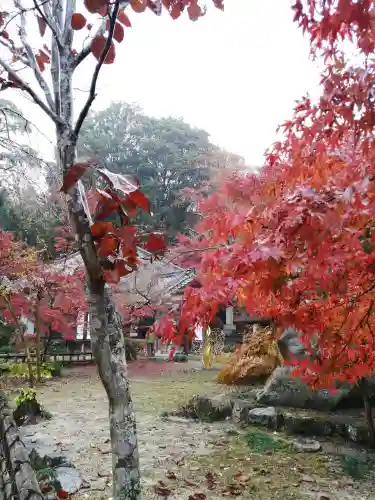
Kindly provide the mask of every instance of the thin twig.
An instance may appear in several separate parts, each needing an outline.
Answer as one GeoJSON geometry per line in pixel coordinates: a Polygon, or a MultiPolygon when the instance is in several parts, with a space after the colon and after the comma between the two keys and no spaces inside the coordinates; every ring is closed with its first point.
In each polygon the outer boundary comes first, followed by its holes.
{"type": "Polygon", "coordinates": [[[76,137],[78,137],[81,127],[96,96],[96,87],[99,74],[102,66],[110,48],[113,41],[114,30],[119,9],[121,0],[116,0],[112,13],[110,17],[110,24],[108,37],[106,43],[100,56],[97,64],[95,68],[90,88],[90,93],[88,98],[84,106],[79,115],[74,131],[76,137]]]}
{"type": "Polygon", "coordinates": [[[20,38],[26,52],[30,66],[34,73],[34,75],[40,87],[43,91],[45,95],[46,100],[50,108],[53,110],[55,109],[51,91],[47,83],[43,77],[34,53],[31,47],[27,41],[26,34],[26,19],[22,4],[21,5],[20,0],[15,0],[15,6],[20,9],[21,26],[20,29],[20,38]]]}
{"type": "MultiPolygon", "coordinates": [[[[91,42],[92,44],[91,40],[78,54],[75,58],[74,64],[74,68],[75,68],[84,61],[91,52],[91,42]]],[[[101,36],[103,35],[106,29],[106,24],[107,20],[105,18],[103,21],[96,32],[93,38],[95,39],[96,37],[101,36]]],[[[129,5],[130,1],[131,0],[120,0],[119,3],[119,10],[125,10],[125,8],[129,5]]]]}
{"type": "Polygon", "coordinates": [[[39,14],[45,22],[50,29],[57,44],[60,50],[62,47],[61,41],[59,37],[59,33],[57,31],[57,27],[53,25],[53,19],[48,10],[49,9],[49,5],[48,4],[49,0],[46,1],[41,4],[44,8],[44,14],[43,12],[40,7],[40,6],[37,2],[37,0],[33,0],[34,5],[39,14]]]}
{"type": "Polygon", "coordinates": [[[45,104],[32,88],[20,77],[19,77],[17,73],[4,59],[0,58],[0,65],[10,74],[13,79],[19,86],[21,90],[23,90],[30,95],[34,102],[36,104],[56,123],[64,125],[63,119],[59,116],[45,104]]]}

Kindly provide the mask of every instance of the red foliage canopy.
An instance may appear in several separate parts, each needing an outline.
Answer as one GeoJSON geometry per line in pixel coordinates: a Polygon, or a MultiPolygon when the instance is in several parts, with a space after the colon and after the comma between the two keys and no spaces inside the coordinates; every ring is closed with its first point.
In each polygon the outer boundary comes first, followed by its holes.
{"type": "Polygon", "coordinates": [[[55,271],[49,265],[38,261],[35,250],[28,248],[21,242],[15,240],[10,232],[0,231],[0,317],[6,322],[19,327],[21,318],[27,318],[39,327],[40,336],[46,335],[52,330],[60,333],[66,339],[75,338],[77,317],[79,312],[84,312],[87,308],[83,284],[83,277],[80,273],[68,274],[63,269],[55,271]]]}
{"type": "MultiPolygon", "coordinates": [[[[319,353],[298,369],[313,386],[333,386],[335,380],[357,381],[375,371],[375,321],[374,317],[375,285],[375,150],[373,137],[375,121],[374,91],[375,65],[371,57],[360,58],[361,64],[350,62],[340,50],[341,39],[350,39],[365,57],[374,49],[374,2],[308,0],[294,5],[295,19],[310,36],[314,55],[323,55],[326,68],[322,77],[322,96],[316,104],[306,97],[296,104],[293,118],[283,125],[284,139],[274,145],[268,153],[266,164],[259,175],[234,176],[216,193],[200,203],[199,208],[204,216],[196,229],[199,237],[189,243],[201,256],[197,274],[202,288],[186,290],[183,311],[184,324],[208,323],[221,304],[235,303],[245,307],[251,315],[273,318],[279,326],[295,326],[302,334],[307,347],[318,346],[319,353]]],[[[163,327],[173,334],[165,319],[163,327]]]]}

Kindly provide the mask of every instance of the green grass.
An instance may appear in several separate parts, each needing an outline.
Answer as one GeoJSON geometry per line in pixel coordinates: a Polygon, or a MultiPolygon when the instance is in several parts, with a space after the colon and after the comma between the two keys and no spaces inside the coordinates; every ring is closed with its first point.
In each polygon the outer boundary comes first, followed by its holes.
{"type": "Polygon", "coordinates": [[[291,445],[285,441],[280,439],[275,438],[271,435],[267,433],[257,430],[252,430],[247,433],[245,438],[249,447],[254,451],[258,453],[264,453],[268,451],[291,451],[291,445]]]}
{"type": "Polygon", "coordinates": [[[346,475],[351,477],[356,480],[363,480],[367,478],[373,471],[375,465],[373,461],[369,460],[364,460],[354,456],[342,456],[340,461],[343,473],[346,475]]]}

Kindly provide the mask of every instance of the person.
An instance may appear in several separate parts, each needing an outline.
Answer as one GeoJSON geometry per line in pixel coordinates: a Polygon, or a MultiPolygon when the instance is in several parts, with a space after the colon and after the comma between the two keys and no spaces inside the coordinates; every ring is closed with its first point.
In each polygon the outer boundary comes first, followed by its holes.
{"type": "Polygon", "coordinates": [[[147,351],[148,357],[154,357],[155,355],[155,336],[153,332],[151,332],[148,334],[147,341],[147,351]]]}

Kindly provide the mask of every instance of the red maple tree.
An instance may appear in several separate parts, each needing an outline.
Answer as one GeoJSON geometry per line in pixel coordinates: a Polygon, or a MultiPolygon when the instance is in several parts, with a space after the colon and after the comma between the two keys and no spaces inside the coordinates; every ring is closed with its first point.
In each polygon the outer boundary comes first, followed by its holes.
{"type": "Polygon", "coordinates": [[[307,357],[295,372],[313,387],[334,387],[337,381],[360,383],[375,372],[375,323],[374,319],[375,261],[375,195],[374,184],[375,66],[372,54],[374,47],[374,2],[330,1],[309,1],[294,4],[295,20],[310,37],[313,56],[323,58],[325,66],[321,82],[322,96],[315,104],[306,96],[296,104],[293,117],[282,125],[283,139],[273,145],[266,157],[266,164],[259,175],[235,175],[216,193],[200,203],[199,208],[204,216],[196,228],[199,238],[189,244],[203,254],[197,272],[202,288],[186,290],[183,314],[186,324],[209,323],[221,304],[236,304],[245,307],[251,315],[272,318],[280,327],[295,326],[300,332],[307,348],[315,356],[307,357]],[[348,39],[361,56],[351,61],[342,49],[348,39]]]}
{"type": "Polygon", "coordinates": [[[10,232],[0,231],[0,275],[2,279],[0,286],[0,316],[6,323],[14,326],[16,330],[15,342],[20,343],[25,350],[28,358],[28,350],[30,341],[35,339],[37,372],[37,381],[41,380],[41,340],[50,338],[53,332],[57,332],[66,340],[75,339],[78,314],[87,311],[87,306],[84,291],[82,273],[78,272],[71,274],[67,273],[63,267],[56,271],[48,263],[44,263],[37,258],[37,252],[20,241],[15,240],[10,232]],[[30,320],[34,325],[34,334],[28,333],[25,328],[25,320],[30,320]]]}

